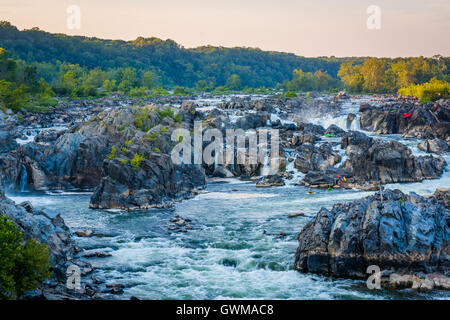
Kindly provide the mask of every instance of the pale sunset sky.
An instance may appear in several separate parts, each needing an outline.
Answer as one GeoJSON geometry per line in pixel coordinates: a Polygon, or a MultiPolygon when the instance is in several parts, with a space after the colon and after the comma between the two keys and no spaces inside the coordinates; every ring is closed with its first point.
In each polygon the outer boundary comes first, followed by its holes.
{"type": "Polygon", "coordinates": [[[305,56],[376,56],[380,57],[450,55],[450,0],[272,0],[69,0],[0,0],[0,20],[7,20],[20,29],[27,29],[37,27],[48,32],[90,36],[109,39],[135,40],[138,36],[149,37],[153,36],[165,39],[171,39],[187,48],[205,45],[232,47],[237,46],[256,47],[266,50],[289,52],[305,56]],[[381,10],[381,30],[368,30],[366,23],[368,16],[366,10],[369,5],[378,5],[381,10]],[[71,31],[67,26],[67,19],[69,15],[66,11],[70,5],[78,5],[81,10],[81,29],[71,31]]]}

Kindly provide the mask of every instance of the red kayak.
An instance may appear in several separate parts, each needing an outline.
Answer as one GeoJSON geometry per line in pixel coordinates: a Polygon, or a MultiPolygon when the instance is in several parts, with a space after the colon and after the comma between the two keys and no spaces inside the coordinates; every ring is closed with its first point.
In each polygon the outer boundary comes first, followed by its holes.
{"type": "Polygon", "coordinates": [[[404,113],[403,116],[404,118],[408,118],[411,117],[411,113],[404,113]]]}

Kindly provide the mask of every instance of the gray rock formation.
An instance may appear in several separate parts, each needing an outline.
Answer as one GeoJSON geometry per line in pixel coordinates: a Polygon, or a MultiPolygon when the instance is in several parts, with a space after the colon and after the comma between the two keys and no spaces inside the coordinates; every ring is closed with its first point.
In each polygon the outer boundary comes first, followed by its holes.
{"type": "Polygon", "coordinates": [[[416,157],[412,155],[410,150],[404,145],[395,141],[386,142],[378,139],[373,139],[360,132],[350,131],[343,136],[340,143],[342,148],[346,150],[347,159],[338,168],[330,166],[323,168],[315,168],[314,165],[319,159],[311,158],[311,160],[306,159],[304,164],[309,164],[313,170],[303,171],[307,173],[301,182],[308,187],[329,187],[331,186],[349,188],[356,188],[364,190],[377,190],[381,184],[403,182],[413,182],[437,178],[443,173],[443,169],[446,164],[445,160],[441,157],[423,156],[416,157]]]}
{"type": "Polygon", "coordinates": [[[434,138],[436,139],[428,139],[418,144],[418,148],[423,151],[429,153],[445,153],[450,152],[450,144],[445,141],[438,138],[434,138]]]}
{"type": "Polygon", "coordinates": [[[422,156],[416,157],[411,155],[411,151],[404,145],[395,141],[384,142],[382,140],[370,138],[359,132],[350,132],[341,139],[341,147],[346,150],[346,154],[349,158],[339,167],[353,176],[355,186],[367,183],[375,184],[374,189],[379,184],[402,182],[412,182],[438,178],[443,172],[443,168],[446,163],[442,157],[422,156]]]}
{"type": "Polygon", "coordinates": [[[332,149],[332,145],[329,143],[325,143],[317,147],[315,145],[306,143],[307,144],[303,144],[296,149],[297,155],[295,161],[295,167],[302,172],[306,173],[310,171],[314,171],[325,170],[341,161],[341,156],[332,149]]]}
{"type": "Polygon", "coordinates": [[[90,281],[83,277],[93,271],[89,263],[76,257],[77,250],[76,244],[72,238],[69,228],[66,225],[60,214],[50,210],[36,210],[28,203],[24,203],[23,206],[17,205],[5,196],[0,185],[0,214],[12,220],[16,226],[22,233],[25,240],[33,239],[40,243],[46,244],[48,248],[52,274],[51,278],[45,282],[36,290],[26,294],[26,298],[33,299],[100,299],[104,297],[96,290],[91,291],[89,295],[86,293],[85,286],[90,285],[90,281]],[[67,279],[67,271],[70,266],[75,266],[80,269],[82,278],[80,290],[76,290],[68,289],[66,285],[67,279]]]}
{"type": "Polygon", "coordinates": [[[399,102],[392,104],[375,107],[368,105],[361,105],[360,110],[361,114],[360,123],[362,129],[384,134],[395,134],[397,133],[420,138],[438,138],[446,140],[450,137],[450,105],[449,100],[440,100],[434,103],[430,103],[423,105],[418,102],[399,102]],[[405,118],[404,114],[412,114],[405,118]]]}
{"type": "MultiPolygon", "coordinates": [[[[306,225],[298,236],[299,244],[295,257],[295,267],[298,271],[316,273],[340,277],[357,278],[367,278],[367,266],[376,265],[389,274],[409,274],[422,273],[426,274],[437,273],[447,278],[450,274],[450,228],[448,223],[450,219],[450,211],[443,206],[434,196],[425,198],[413,193],[407,195],[397,190],[385,190],[381,198],[379,193],[350,203],[341,203],[334,205],[331,211],[323,208],[319,211],[315,218],[306,225]]],[[[449,194],[449,190],[443,192],[449,194]]]]}
{"type": "Polygon", "coordinates": [[[124,158],[109,160],[105,160],[103,171],[104,176],[99,186],[95,189],[90,202],[90,208],[96,209],[115,208],[127,210],[133,210],[150,208],[155,207],[164,207],[172,205],[175,200],[180,200],[195,196],[195,189],[205,187],[205,177],[203,169],[199,166],[195,165],[176,166],[171,162],[170,155],[157,153],[150,153],[140,164],[135,171],[133,167],[125,165],[121,162],[124,158]]]}
{"type": "Polygon", "coordinates": [[[278,174],[274,175],[270,175],[262,177],[261,179],[257,181],[256,186],[257,187],[259,188],[277,186],[283,186],[286,184],[285,183],[282,176],[278,174]]]}

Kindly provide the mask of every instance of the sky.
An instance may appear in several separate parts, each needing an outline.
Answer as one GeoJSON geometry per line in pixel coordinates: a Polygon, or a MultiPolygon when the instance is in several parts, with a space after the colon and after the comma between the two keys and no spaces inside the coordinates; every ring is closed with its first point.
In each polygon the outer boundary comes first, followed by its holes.
{"type": "Polygon", "coordinates": [[[450,0],[252,0],[37,0],[0,0],[0,20],[7,20],[20,29],[38,28],[49,32],[111,39],[134,40],[139,36],[171,39],[187,48],[205,45],[232,47],[239,46],[294,53],[303,56],[374,56],[381,57],[450,55],[450,0]],[[71,16],[66,9],[73,4],[80,8],[80,29],[68,29],[67,21],[71,16]],[[380,15],[375,17],[365,11],[371,4],[379,7],[380,15]],[[380,22],[379,29],[368,29],[367,19],[380,22]]]}

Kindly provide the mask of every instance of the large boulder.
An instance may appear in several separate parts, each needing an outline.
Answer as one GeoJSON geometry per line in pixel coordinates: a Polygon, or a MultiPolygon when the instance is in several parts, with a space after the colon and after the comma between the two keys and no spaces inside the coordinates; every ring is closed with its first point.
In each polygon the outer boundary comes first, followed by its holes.
{"type": "Polygon", "coordinates": [[[418,144],[418,148],[423,151],[429,153],[445,153],[450,152],[450,144],[445,141],[438,138],[434,138],[436,139],[428,139],[418,144]]]}
{"type": "Polygon", "coordinates": [[[279,174],[274,174],[276,175],[268,175],[263,177],[259,180],[257,181],[256,186],[256,187],[260,188],[276,186],[284,186],[285,184],[283,177],[279,174]]]}
{"type": "Polygon", "coordinates": [[[32,176],[32,185],[35,190],[61,189],[80,188],[92,188],[99,184],[101,177],[101,172],[100,170],[103,160],[109,152],[110,142],[109,136],[104,132],[82,130],[77,131],[64,134],[51,144],[36,144],[32,143],[22,146],[21,153],[25,164],[32,176]]]}
{"type": "MultiPolygon", "coordinates": [[[[308,187],[318,188],[343,187],[347,187],[354,182],[354,180],[350,172],[334,167],[330,167],[324,170],[311,171],[306,174],[301,183],[308,187]],[[339,177],[345,177],[345,184],[341,186],[339,177]]],[[[362,189],[369,190],[376,187],[372,185],[360,185],[359,187],[362,189]]]]}
{"type": "Polygon", "coordinates": [[[398,190],[385,190],[381,197],[380,193],[349,203],[341,203],[334,205],[331,210],[322,208],[313,220],[306,224],[298,236],[299,244],[295,257],[295,267],[298,271],[352,278],[367,278],[367,266],[376,265],[383,271],[400,274],[424,273],[426,274],[439,273],[448,278],[450,271],[450,228],[448,224],[450,217],[450,211],[441,204],[433,197],[425,198],[413,193],[407,195],[398,190]]]}
{"type": "Polygon", "coordinates": [[[445,160],[441,157],[421,156],[416,157],[412,155],[410,150],[404,145],[395,141],[386,142],[379,139],[372,139],[359,132],[350,132],[341,139],[341,147],[345,149],[348,159],[339,167],[349,173],[355,178],[354,186],[370,183],[374,185],[401,182],[413,182],[437,178],[443,173],[443,169],[446,164],[445,160]]]}
{"type": "Polygon", "coordinates": [[[331,135],[335,137],[341,137],[347,132],[336,125],[334,124],[333,124],[329,126],[324,133],[324,134],[329,135],[331,135]]]}
{"type": "Polygon", "coordinates": [[[256,113],[250,113],[242,117],[238,118],[235,124],[236,129],[241,129],[245,130],[254,129],[266,126],[267,122],[270,118],[268,113],[264,111],[260,111],[256,113]]]}
{"type": "Polygon", "coordinates": [[[336,164],[341,161],[341,156],[336,152],[332,149],[332,145],[330,143],[326,143],[322,144],[318,147],[312,144],[305,143],[299,146],[296,151],[295,167],[299,170],[304,173],[311,171],[324,170],[330,167],[332,167],[336,164]]]}

